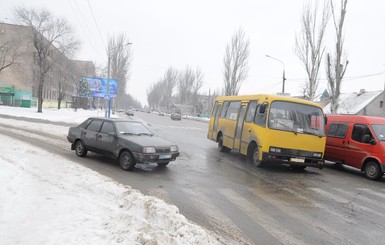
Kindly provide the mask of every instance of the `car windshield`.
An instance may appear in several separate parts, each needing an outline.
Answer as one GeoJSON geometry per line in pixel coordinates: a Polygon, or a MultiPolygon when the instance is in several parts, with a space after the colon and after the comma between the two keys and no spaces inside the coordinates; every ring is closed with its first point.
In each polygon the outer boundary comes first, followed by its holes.
{"type": "Polygon", "coordinates": [[[378,140],[383,141],[385,141],[385,124],[373,124],[375,125],[371,125],[375,134],[378,139],[378,140]]]}
{"type": "Polygon", "coordinates": [[[116,122],[116,126],[118,133],[122,135],[126,134],[131,135],[152,135],[154,134],[141,123],[139,122],[135,122],[123,121],[121,122],[116,122]]]}
{"type": "Polygon", "coordinates": [[[298,133],[305,134],[311,134],[319,136],[325,136],[324,121],[324,116],[322,110],[319,108],[314,106],[282,101],[276,101],[271,104],[269,116],[269,128],[292,132],[296,134],[298,133]]]}

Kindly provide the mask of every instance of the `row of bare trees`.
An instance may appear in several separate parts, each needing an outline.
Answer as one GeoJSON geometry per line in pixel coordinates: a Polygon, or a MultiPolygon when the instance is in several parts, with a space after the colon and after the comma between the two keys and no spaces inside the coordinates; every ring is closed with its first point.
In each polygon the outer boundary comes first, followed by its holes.
{"type": "Polygon", "coordinates": [[[332,17],[335,34],[335,49],[326,53],[326,74],[331,100],[331,111],[334,115],[337,111],[341,85],[348,63],[349,63],[344,53],[344,40],[343,29],[347,7],[347,0],[340,0],[338,8],[335,0],[325,1],[322,8],[318,8],[318,2],[308,2],[304,7],[301,21],[302,25],[301,32],[296,37],[295,52],[305,68],[308,78],[305,84],[305,95],[311,100],[315,99],[318,86],[318,75],[320,67],[326,48],[324,42],[326,29],[331,15],[332,17]]]}
{"type": "Polygon", "coordinates": [[[189,104],[196,106],[198,103],[198,94],[203,85],[203,74],[199,67],[194,70],[188,66],[183,70],[179,71],[171,67],[167,70],[163,77],[157,82],[151,85],[147,90],[147,100],[150,107],[154,108],[158,108],[160,107],[169,109],[169,107],[172,103],[189,104]],[[174,95],[174,101],[171,101],[174,95]]]}

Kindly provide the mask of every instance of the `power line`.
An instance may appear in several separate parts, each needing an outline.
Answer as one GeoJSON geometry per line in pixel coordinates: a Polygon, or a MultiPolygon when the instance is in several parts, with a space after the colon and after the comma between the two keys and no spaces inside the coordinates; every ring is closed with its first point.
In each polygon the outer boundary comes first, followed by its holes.
{"type": "Polygon", "coordinates": [[[106,48],[104,44],[104,40],[102,35],[101,34],[98,24],[97,24],[95,16],[90,3],[89,0],[87,0],[88,5],[92,15],[94,22],[95,26],[96,26],[98,33],[101,39],[102,41],[103,39],[103,45],[106,50],[106,48]]]}
{"type": "Polygon", "coordinates": [[[79,25],[82,31],[82,32],[87,33],[87,30],[89,35],[86,35],[87,40],[94,52],[97,52],[97,45],[92,41],[91,40],[93,39],[90,39],[90,34],[91,32],[88,26],[86,21],[83,18],[82,12],[79,6],[76,1],[77,0],[74,0],[77,10],[77,12],[69,0],[68,4],[69,3],[71,8],[75,14],[75,16],[78,20],[79,25]],[[79,19],[79,13],[81,17],[79,19]],[[85,29],[84,27],[85,24],[85,29]]]}

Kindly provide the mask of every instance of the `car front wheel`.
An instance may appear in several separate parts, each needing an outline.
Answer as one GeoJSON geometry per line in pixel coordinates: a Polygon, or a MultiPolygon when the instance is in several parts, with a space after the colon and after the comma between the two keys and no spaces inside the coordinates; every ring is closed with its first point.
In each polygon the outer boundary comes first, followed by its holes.
{"type": "Polygon", "coordinates": [[[87,152],[87,151],[82,141],[80,140],[76,142],[75,147],[76,155],[80,157],[82,157],[86,156],[87,152]]]}
{"type": "Polygon", "coordinates": [[[130,152],[126,151],[125,151],[121,153],[119,159],[119,163],[122,169],[128,171],[132,170],[135,166],[136,164],[135,160],[130,152]]]}
{"type": "Polygon", "coordinates": [[[377,180],[381,178],[383,174],[381,171],[381,169],[378,163],[374,161],[370,161],[365,165],[364,172],[366,177],[372,180],[377,180]]]}

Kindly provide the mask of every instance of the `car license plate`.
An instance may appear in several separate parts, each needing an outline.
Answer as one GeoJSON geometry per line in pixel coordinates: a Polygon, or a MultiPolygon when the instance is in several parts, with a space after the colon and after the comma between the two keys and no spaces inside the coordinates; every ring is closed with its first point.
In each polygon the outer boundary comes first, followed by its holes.
{"type": "Polygon", "coordinates": [[[170,159],[171,158],[171,154],[167,154],[163,155],[159,155],[159,159],[170,159]]]}
{"type": "Polygon", "coordinates": [[[291,162],[304,163],[305,161],[305,159],[301,158],[291,158],[290,160],[291,162]]]}

